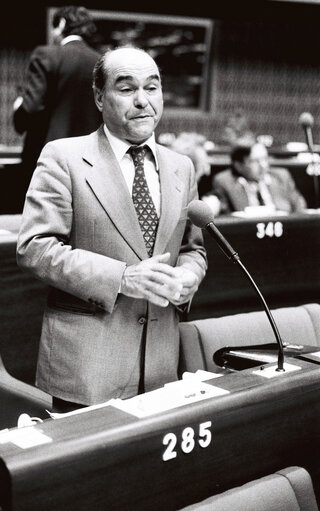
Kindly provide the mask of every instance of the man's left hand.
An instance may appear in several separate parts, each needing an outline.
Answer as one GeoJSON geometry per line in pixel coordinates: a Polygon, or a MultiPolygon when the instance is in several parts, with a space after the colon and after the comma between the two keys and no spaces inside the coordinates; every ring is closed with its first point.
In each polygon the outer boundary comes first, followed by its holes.
{"type": "Polygon", "coordinates": [[[182,266],[178,266],[174,268],[174,270],[177,278],[181,283],[183,287],[180,293],[180,297],[174,300],[170,300],[173,304],[178,306],[186,303],[191,300],[194,294],[197,290],[199,285],[199,280],[195,273],[188,268],[182,266]]]}

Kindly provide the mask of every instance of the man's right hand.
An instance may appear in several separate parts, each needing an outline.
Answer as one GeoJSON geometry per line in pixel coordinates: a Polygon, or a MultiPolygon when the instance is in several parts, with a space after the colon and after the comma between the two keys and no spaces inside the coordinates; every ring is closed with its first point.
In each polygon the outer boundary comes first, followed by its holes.
{"type": "Polygon", "coordinates": [[[121,282],[120,293],[131,297],[145,299],[158,306],[165,307],[173,300],[178,300],[183,286],[181,282],[177,278],[173,267],[167,264],[171,255],[168,253],[162,255],[158,255],[142,261],[134,265],[129,266],[125,269],[121,282]]]}

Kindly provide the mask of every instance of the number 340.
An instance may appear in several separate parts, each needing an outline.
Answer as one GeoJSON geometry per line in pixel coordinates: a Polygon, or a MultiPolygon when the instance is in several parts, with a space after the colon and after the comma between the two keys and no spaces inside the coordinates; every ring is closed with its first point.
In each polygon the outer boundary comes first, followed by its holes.
{"type": "Polygon", "coordinates": [[[163,438],[163,444],[166,448],[162,456],[163,461],[167,461],[173,459],[177,457],[177,447],[179,447],[182,452],[186,454],[191,453],[197,442],[203,449],[209,446],[211,442],[212,436],[210,429],[211,425],[212,425],[211,421],[207,421],[199,424],[199,432],[197,438],[195,438],[195,432],[192,427],[188,427],[184,428],[181,434],[181,439],[178,439],[174,433],[167,433],[163,438]]]}

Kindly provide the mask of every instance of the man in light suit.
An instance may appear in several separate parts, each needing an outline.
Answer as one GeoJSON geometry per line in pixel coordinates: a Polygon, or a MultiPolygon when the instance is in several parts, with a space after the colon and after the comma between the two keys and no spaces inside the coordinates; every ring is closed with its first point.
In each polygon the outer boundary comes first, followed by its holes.
{"type": "Polygon", "coordinates": [[[231,153],[232,168],[220,172],[214,176],[213,180],[211,193],[215,194],[220,200],[220,214],[229,213],[233,211],[242,211],[249,206],[258,206],[260,205],[269,206],[275,210],[282,211],[289,213],[302,211],[306,206],[306,201],[296,187],[293,179],[287,169],[270,167],[267,149],[262,143],[252,143],[247,145],[241,144],[235,145],[231,153]]]}
{"type": "Polygon", "coordinates": [[[154,131],[164,110],[159,70],[153,59],[144,51],[131,48],[121,48],[106,53],[98,62],[94,71],[94,98],[105,124],[88,136],[57,140],[46,145],[41,154],[27,194],[17,246],[17,259],[20,266],[51,286],[43,321],[37,372],[37,385],[52,395],[57,409],[71,409],[75,404],[88,405],[105,401],[111,398],[129,398],[141,392],[152,390],[177,379],[179,351],[179,311],[191,301],[206,271],[206,258],[201,231],[187,220],[188,203],[198,196],[193,164],[190,159],[155,143],[154,131]],[[132,197],[135,177],[135,163],[128,151],[132,145],[136,148],[145,145],[144,172],[158,221],[155,240],[151,252],[140,226],[132,197]]]}
{"type": "Polygon", "coordinates": [[[95,24],[86,8],[77,6],[67,6],[56,10],[52,19],[51,33],[54,44],[39,46],[35,48],[30,57],[21,96],[17,98],[14,104],[13,122],[17,132],[25,135],[22,156],[22,171],[28,186],[33,171],[42,148],[47,142],[60,138],[88,134],[99,127],[101,119],[95,106],[92,94],[92,73],[95,64],[100,55],[95,49],[88,44],[96,30],[95,24]]]}

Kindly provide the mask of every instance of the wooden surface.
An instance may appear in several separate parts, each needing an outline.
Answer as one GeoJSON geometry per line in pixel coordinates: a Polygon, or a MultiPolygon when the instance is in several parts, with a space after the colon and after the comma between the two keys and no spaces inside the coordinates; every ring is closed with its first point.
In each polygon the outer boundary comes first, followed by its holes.
{"type": "MultiPolygon", "coordinates": [[[[217,217],[215,224],[239,255],[241,260],[262,292],[270,308],[302,304],[314,301],[319,303],[320,291],[320,215],[295,214],[290,216],[263,218],[241,219],[233,217],[217,217]],[[281,236],[274,235],[277,230],[283,231],[281,236]],[[269,233],[262,238],[257,236],[265,232],[269,233]],[[275,225],[280,222],[282,226],[275,225]]],[[[208,271],[193,300],[189,319],[197,319],[207,317],[215,317],[253,310],[262,310],[262,305],[254,290],[238,265],[227,259],[214,240],[204,231],[208,260],[208,271]]]]}
{"type": "Polygon", "coordinates": [[[295,360],[290,362],[300,366],[301,370],[268,380],[252,374],[252,369],[210,380],[210,384],[229,390],[231,394],[183,406],[142,420],[110,406],[64,419],[50,420],[34,427],[52,438],[53,442],[40,446],[22,449],[10,443],[1,445],[0,466],[0,503],[4,511],[48,511],[121,510],[172,511],[232,487],[290,465],[303,466],[310,472],[318,500],[320,495],[320,467],[318,461],[320,442],[320,365],[295,360]],[[179,449],[183,429],[191,426],[196,433],[200,424],[211,420],[212,441],[206,448],[201,448],[195,435],[195,448],[188,454],[179,449]],[[167,461],[162,460],[164,450],[163,439],[168,432],[175,434],[178,440],[176,448],[177,456],[167,461]]]}

